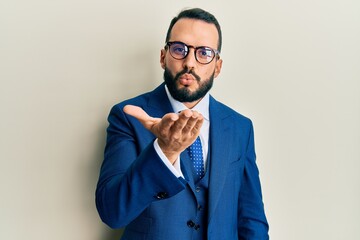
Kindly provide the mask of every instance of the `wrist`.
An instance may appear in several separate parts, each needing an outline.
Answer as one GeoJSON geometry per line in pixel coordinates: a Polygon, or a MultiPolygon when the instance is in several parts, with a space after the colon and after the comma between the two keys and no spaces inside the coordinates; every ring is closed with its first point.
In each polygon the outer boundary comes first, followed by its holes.
{"type": "Polygon", "coordinates": [[[161,150],[165,156],[169,161],[173,166],[174,164],[179,157],[181,152],[175,151],[171,149],[170,149],[158,139],[158,144],[161,150]]]}

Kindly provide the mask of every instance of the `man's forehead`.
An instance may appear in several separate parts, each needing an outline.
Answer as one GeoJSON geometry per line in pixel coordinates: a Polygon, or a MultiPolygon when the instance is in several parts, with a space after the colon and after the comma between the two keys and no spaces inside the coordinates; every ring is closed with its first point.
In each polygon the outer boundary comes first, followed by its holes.
{"type": "Polygon", "coordinates": [[[198,19],[182,18],[177,21],[173,27],[171,31],[170,37],[170,41],[181,41],[187,44],[198,46],[208,46],[217,49],[218,39],[218,34],[217,29],[215,25],[198,19]]]}

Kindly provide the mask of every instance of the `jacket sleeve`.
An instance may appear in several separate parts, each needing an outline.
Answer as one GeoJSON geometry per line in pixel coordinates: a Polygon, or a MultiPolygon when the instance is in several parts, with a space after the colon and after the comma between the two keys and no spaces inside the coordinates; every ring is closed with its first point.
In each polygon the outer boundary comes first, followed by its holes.
{"type": "Polygon", "coordinates": [[[173,196],[185,188],[185,180],[175,177],[158,156],[153,146],[153,141],[148,141],[141,139],[141,133],[148,134],[135,119],[127,115],[122,111],[123,105],[117,105],[112,108],[108,118],[109,124],[107,131],[107,140],[105,149],[104,160],[101,167],[99,180],[97,185],[96,194],[96,205],[100,216],[103,222],[113,228],[117,228],[124,227],[133,220],[147,208],[152,202],[161,200],[173,196]],[[134,125],[138,128],[136,131],[134,125]]]}
{"type": "Polygon", "coordinates": [[[259,172],[256,163],[256,158],[254,146],[254,139],[253,128],[252,123],[250,126],[249,139],[247,148],[243,175],[239,198],[238,227],[239,239],[244,240],[269,240],[268,231],[269,226],[265,215],[263,203],[259,176],[259,172]]]}

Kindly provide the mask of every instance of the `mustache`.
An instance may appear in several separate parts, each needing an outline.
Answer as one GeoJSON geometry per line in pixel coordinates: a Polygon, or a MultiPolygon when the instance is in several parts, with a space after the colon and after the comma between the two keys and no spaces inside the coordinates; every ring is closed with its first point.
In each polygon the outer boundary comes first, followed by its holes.
{"type": "Polygon", "coordinates": [[[174,79],[177,81],[180,77],[181,76],[184,74],[190,74],[199,82],[201,80],[200,76],[195,73],[192,69],[190,70],[187,68],[184,69],[178,73],[176,75],[174,79]]]}

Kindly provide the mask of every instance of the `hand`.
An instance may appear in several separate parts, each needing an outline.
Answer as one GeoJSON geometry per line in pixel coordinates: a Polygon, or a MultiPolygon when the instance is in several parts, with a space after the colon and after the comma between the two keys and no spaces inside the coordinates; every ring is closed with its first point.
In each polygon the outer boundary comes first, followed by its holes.
{"type": "Polygon", "coordinates": [[[126,113],[138,119],[143,125],[147,129],[153,133],[158,139],[159,145],[165,155],[173,165],[182,151],[183,151],[193,143],[198,136],[203,122],[203,117],[200,113],[188,109],[183,111],[178,114],[174,113],[169,113],[160,118],[154,118],[148,115],[142,108],[131,105],[126,105],[123,110],[126,113]]]}

